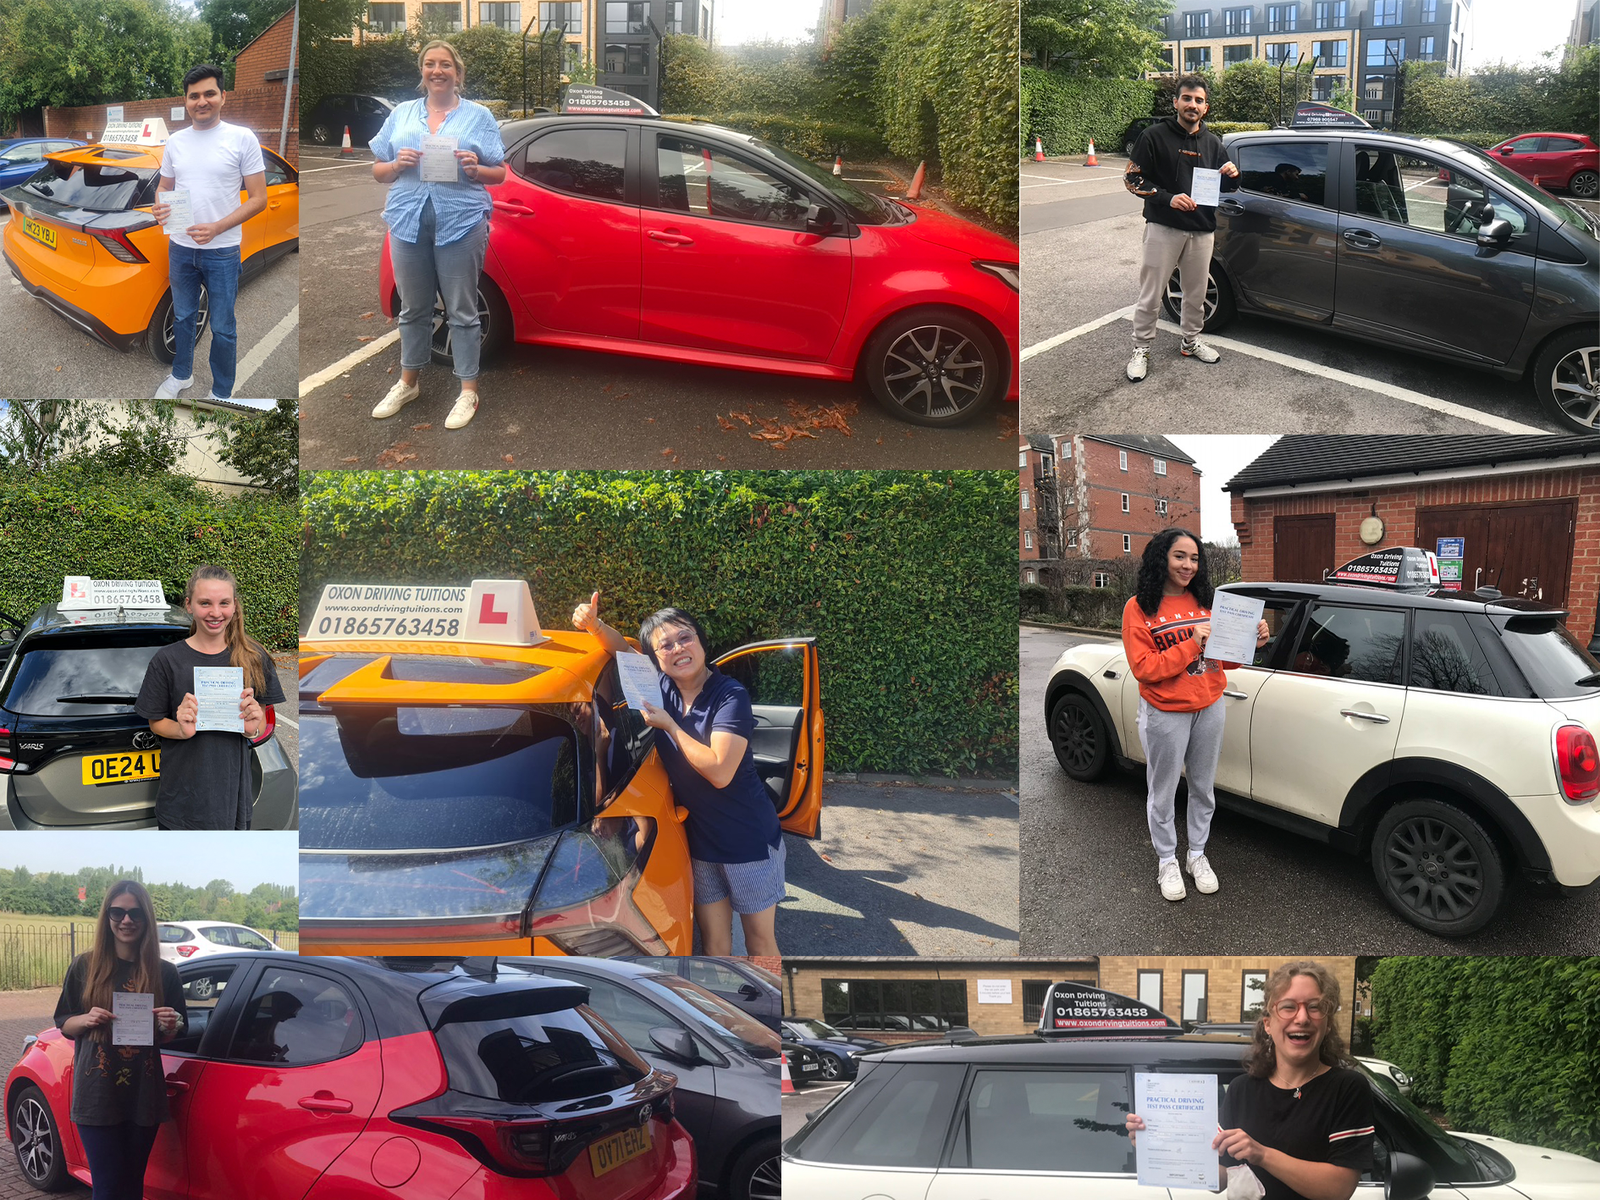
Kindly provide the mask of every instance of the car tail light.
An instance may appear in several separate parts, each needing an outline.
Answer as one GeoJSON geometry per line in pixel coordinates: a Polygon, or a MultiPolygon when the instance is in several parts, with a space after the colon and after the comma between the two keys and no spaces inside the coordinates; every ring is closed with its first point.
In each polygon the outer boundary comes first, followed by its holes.
{"type": "Polygon", "coordinates": [[[92,236],[110,253],[116,258],[125,263],[144,263],[149,261],[127,238],[126,232],[121,231],[108,232],[93,232],[92,236]]]}
{"type": "Polygon", "coordinates": [[[0,757],[0,772],[10,772],[16,768],[17,764],[16,760],[6,757],[0,757]]]}
{"type": "Polygon", "coordinates": [[[274,735],[276,721],[275,714],[275,705],[263,705],[263,711],[265,720],[260,736],[250,740],[252,746],[260,745],[274,735]]]}
{"type": "Polygon", "coordinates": [[[176,947],[176,952],[181,956],[186,958],[192,955],[198,950],[198,946],[194,945],[180,945],[176,947]]]}
{"type": "Polygon", "coordinates": [[[1554,738],[1554,751],[1557,769],[1565,798],[1571,803],[1585,803],[1600,797],[1600,750],[1592,733],[1582,725],[1569,724],[1556,727],[1554,738]]]}

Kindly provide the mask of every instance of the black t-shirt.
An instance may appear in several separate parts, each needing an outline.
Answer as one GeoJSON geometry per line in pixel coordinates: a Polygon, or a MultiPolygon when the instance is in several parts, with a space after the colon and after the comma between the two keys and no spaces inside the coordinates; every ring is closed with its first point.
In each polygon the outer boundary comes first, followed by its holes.
{"type": "MultiPolygon", "coordinates": [[[[151,1127],[171,1118],[158,1046],[112,1046],[108,1030],[103,1040],[90,1034],[75,1039],[72,1094],[70,1117],[77,1124],[99,1126],[129,1122],[151,1127]]],[[[89,955],[80,955],[69,965],[53,1020],[59,1029],[69,1017],[86,1014],[91,1006],[84,997],[89,955]]],[[[180,1034],[186,1021],[186,1007],[177,970],[173,964],[161,961],[162,1005],[176,1010],[180,1016],[180,1034]]],[[[112,990],[133,991],[132,978],[135,963],[118,958],[112,978],[112,990]]]]}
{"type": "MultiPolygon", "coordinates": [[[[166,828],[208,830],[249,829],[253,791],[250,742],[239,734],[207,729],[188,739],[161,739],[161,772],[158,783],[156,814],[159,823],[166,828]]],[[[151,660],[136,705],[136,712],[147,720],[176,719],[176,711],[185,694],[194,692],[194,667],[230,667],[231,651],[210,655],[197,652],[184,639],[161,648],[151,660]]],[[[282,703],[285,697],[270,657],[262,655],[265,688],[255,699],[263,706],[282,703]]]]}
{"type": "MultiPolygon", "coordinates": [[[[1371,1085],[1359,1071],[1333,1067],[1298,1089],[1282,1089],[1269,1080],[1242,1075],[1229,1086],[1222,1103],[1219,1123],[1223,1129],[1244,1129],[1256,1142],[1302,1161],[1331,1163],[1364,1172],[1371,1167],[1374,1136],[1374,1115],[1371,1085]]],[[[1265,1188],[1265,1200],[1304,1200],[1304,1196],[1257,1165],[1250,1167],[1265,1188]]],[[[1223,1166],[1239,1165],[1236,1159],[1221,1155],[1223,1166]]]]}

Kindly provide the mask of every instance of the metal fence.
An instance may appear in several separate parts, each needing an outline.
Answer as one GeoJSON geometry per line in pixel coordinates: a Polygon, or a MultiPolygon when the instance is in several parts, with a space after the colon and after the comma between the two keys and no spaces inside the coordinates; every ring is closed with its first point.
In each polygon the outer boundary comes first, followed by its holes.
{"type": "MultiPolygon", "coordinates": [[[[59,986],[73,957],[90,949],[93,942],[95,921],[81,921],[64,925],[0,925],[0,991],[59,986]]],[[[298,931],[279,931],[260,930],[261,934],[283,950],[298,952],[298,931]]]]}

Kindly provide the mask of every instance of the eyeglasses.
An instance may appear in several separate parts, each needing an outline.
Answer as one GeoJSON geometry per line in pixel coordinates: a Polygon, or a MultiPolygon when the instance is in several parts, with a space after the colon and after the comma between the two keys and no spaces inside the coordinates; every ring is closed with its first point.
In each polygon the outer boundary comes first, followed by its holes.
{"type": "Polygon", "coordinates": [[[111,924],[115,925],[127,920],[137,923],[143,923],[145,919],[143,910],[137,907],[127,908],[113,906],[107,910],[109,918],[111,924]]]}
{"type": "Polygon", "coordinates": [[[683,631],[676,640],[658,642],[656,646],[657,653],[671,653],[681,648],[693,645],[696,641],[696,637],[693,631],[683,631]]]}
{"type": "Polygon", "coordinates": [[[1319,1020],[1325,1015],[1326,1010],[1321,1002],[1317,1000],[1298,1002],[1287,1000],[1282,1000],[1274,1005],[1274,1010],[1280,1019],[1287,1020],[1293,1019],[1300,1008],[1305,1007],[1308,1018],[1314,1021],[1319,1020]]]}

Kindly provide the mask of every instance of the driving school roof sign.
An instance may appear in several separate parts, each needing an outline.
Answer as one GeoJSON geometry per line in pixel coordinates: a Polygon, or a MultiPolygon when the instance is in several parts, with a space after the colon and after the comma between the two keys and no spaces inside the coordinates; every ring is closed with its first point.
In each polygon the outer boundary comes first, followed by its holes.
{"type": "Polygon", "coordinates": [[[57,606],[58,611],[126,609],[154,609],[164,610],[169,606],[159,580],[96,580],[89,577],[64,577],[61,600],[57,606]]]}
{"type": "Polygon", "coordinates": [[[1351,582],[1380,585],[1400,589],[1426,589],[1439,587],[1440,581],[1438,559],[1434,553],[1415,547],[1390,547],[1361,556],[1330,572],[1325,578],[1330,582],[1351,582]]]}
{"type": "Polygon", "coordinates": [[[527,583],[523,580],[475,580],[470,587],[336,584],[325,585],[307,631],[306,640],[400,640],[443,641],[523,646],[545,642],[527,583]]]}
{"type": "Polygon", "coordinates": [[[108,122],[100,140],[100,144],[164,145],[168,138],[168,132],[165,121],[157,116],[137,121],[122,121],[108,122]]]}
{"type": "Polygon", "coordinates": [[[1182,1029],[1177,1023],[1160,1011],[1142,1002],[1086,984],[1062,980],[1052,985],[1040,1018],[1039,1031],[1064,1030],[1079,1030],[1182,1029]]]}
{"type": "Polygon", "coordinates": [[[639,116],[652,117],[659,115],[652,107],[638,98],[616,90],[596,86],[570,84],[565,89],[561,103],[561,111],[565,114],[589,114],[639,116]]]}

